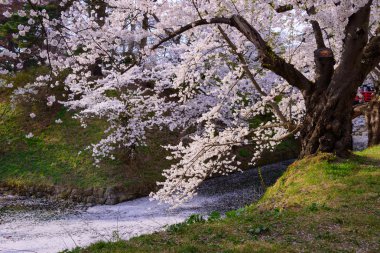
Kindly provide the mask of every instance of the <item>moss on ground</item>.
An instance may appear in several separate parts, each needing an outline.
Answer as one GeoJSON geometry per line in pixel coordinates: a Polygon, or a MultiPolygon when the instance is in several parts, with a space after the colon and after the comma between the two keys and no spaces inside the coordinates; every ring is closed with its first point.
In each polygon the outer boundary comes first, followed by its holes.
{"type": "Polygon", "coordinates": [[[79,253],[114,252],[379,252],[380,224],[380,146],[356,153],[350,158],[345,160],[336,158],[332,155],[323,154],[295,162],[277,182],[274,186],[270,187],[259,202],[246,208],[241,212],[230,212],[227,218],[219,220],[190,224],[186,223],[171,227],[167,231],[138,237],[128,241],[106,242],[99,242],[85,249],[77,249],[71,252],[79,253]]]}

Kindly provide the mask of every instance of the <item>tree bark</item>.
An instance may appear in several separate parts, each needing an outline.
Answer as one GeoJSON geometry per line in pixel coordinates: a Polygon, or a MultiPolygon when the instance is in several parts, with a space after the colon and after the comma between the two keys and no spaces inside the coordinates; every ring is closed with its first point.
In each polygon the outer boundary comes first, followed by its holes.
{"type": "Polygon", "coordinates": [[[367,120],[368,134],[368,146],[380,145],[380,65],[379,65],[373,70],[372,75],[371,75],[375,90],[375,97],[371,102],[365,112],[366,122],[367,120]]]}
{"type": "Polygon", "coordinates": [[[320,152],[325,152],[334,153],[342,157],[349,155],[352,148],[352,118],[353,102],[357,88],[365,80],[366,76],[361,66],[363,57],[368,40],[369,34],[369,19],[372,1],[368,1],[370,2],[350,17],[345,30],[346,37],[343,44],[343,50],[339,65],[334,71],[334,56],[331,50],[327,48],[320,48],[315,52],[316,72],[316,82],[309,91],[305,94],[306,108],[306,115],[303,129],[301,132],[301,140],[302,150],[300,156],[302,157],[320,152]]]}
{"type": "Polygon", "coordinates": [[[368,145],[369,147],[380,144],[380,97],[377,97],[377,98],[370,102],[368,109],[365,114],[367,124],[368,128],[368,145]]]}
{"type": "Polygon", "coordinates": [[[318,152],[324,152],[335,153],[339,156],[346,157],[352,149],[352,119],[351,115],[352,109],[352,103],[354,95],[348,93],[340,95],[339,98],[329,96],[325,91],[324,93],[316,93],[310,96],[306,101],[306,107],[307,109],[303,128],[301,131],[301,152],[300,157],[303,157],[314,154],[318,152]]]}

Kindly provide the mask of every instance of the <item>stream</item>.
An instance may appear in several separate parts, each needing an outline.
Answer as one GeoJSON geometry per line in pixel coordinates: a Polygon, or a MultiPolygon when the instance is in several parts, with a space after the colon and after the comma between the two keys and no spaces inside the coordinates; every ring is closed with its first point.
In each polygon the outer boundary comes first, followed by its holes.
{"type": "MultiPolygon", "coordinates": [[[[214,211],[225,212],[243,207],[259,199],[264,193],[257,169],[252,169],[244,172],[239,172],[229,176],[210,179],[202,184],[196,197],[179,208],[169,210],[168,206],[152,201],[147,197],[125,202],[112,206],[103,205],[86,208],[82,206],[70,205],[38,199],[28,199],[21,197],[0,195],[0,252],[12,253],[19,252],[28,253],[32,252],[45,253],[57,252],[67,249],[72,249],[78,246],[83,247],[98,241],[112,241],[118,239],[128,239],[143,234],[147,234],[162,230],[169,225],[181,222],[193,214],[207,215],[214,211]]],[[[260,169],[266,185],[272,185],[292,161],[285,161],[280,163],[264,166],[260,169]]]]}

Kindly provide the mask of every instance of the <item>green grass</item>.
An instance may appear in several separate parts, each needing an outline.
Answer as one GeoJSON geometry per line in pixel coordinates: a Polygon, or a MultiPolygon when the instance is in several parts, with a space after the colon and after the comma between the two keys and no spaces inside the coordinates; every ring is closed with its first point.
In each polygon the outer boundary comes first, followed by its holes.
{"type": "MultiPolygon", "coordinates": [[[[53,95],[62,100],[64,91],[62,85],[51,89],[42,88],[34,98],[34,102],[20,100],[16,110],[11,110],[10,101],[11,89],[0,89],[0,184],[5,183],[12,186],[49,186],[53,185],[70,186],[76,188],[119,186],[125,187],[138,196],[145,195],[156,189],[156,181],[162,181],[162,171],[170,166],[171,162],[165,159],[167,153],[160,145],[174,144],[178,143],[179,134],[174,132],[152,130],[147,136],[147,146],[135,148],[136,154],[131,160],[126,150],[120,150],[116,156],[116,160],[104,159],[99,168],[95,167],[90,151],[83,150],[90,144],[97,143],[103,136],[103,132],[106,127],[105,121],[99,120],[92,120],[86,129],[82,128],[77,120],[72,119],[72,114],[57,105],[50,107],[46,107],[46,96],[53,95]],[[36,136],[29,140],[25,137],[30,131],[36,136]],[[34,120],[28,116],[32,112],[38,115],[34,120]],[[60,119],[64,122],[60,124],[54,123],[56,119],[60,119]]],[[[10,83],[16,88],[22,87],[27,83],[32,82],[37,76],[49,73],[49,68],[41,66],[29,68],[14,75],[4,75],[0,77],[10,83]]],[[[259,165],[271,163],[297,156],[299,145],[293,140],[288,140],[278,147],[275,156],[268,154],[260,161],[259,165]]],[[[244,165],[243,169],[248,168],[247,164],[252,156],[252,152],[247,146],[235,151],[244,165]]],[[[62,81],[68,73],[64,72],[58,76],[56,81],[62,81]]],[[[254,124],[258,124],[267,117],[257,117],[254,124]]]]}
{"type": "MultiPolygon", "coordinates": [[[[72,119],[73,114],[58,105],[51,107],[46,107],[46,96],[52,92],[59,98],[62,94],[62,87],[51,90],[43,90],[35,97],[35,101],[31,102],[20,101],[15,110],[11,109],[9,100],[11,95],[10,90],[0,90],[0,185],[4,183],[9,186],[49,186],[53,185],[68,186],[75,188],[103,188],[111,186],[121,186],[126,188],[137,196],[147,195],[156,189],[156,182],[162,180],[162,171],[170,166],[171,162],[165,159],[167,153],[160,145],[177,144],[179,139],[178,133],[174,132],[152,130],[147,137],[147,146],[135,148],[136,154],[131,160],[126,150],[120,150],[116,156],[117,160],[104,159],[99,167],[95,167],[91,152],[84,149],[89,145],[100,141],[107,126],[104,120],[92,120],[86,129],[82,128],[77,120],[72,119]],[[27,140],[26,135],[30,132],[34,134],[33,138],[27,140]],[[33,120],[29,116],[32,112],[38,115],[33,120]],[[58,118],[64,122],[60,124],[54,123],[58,118]]],[[[275,156],[266,154],[259,164],[267,164],[290,158],[296,157],[298,153],[298,144],[293,140],[288,140],[278,147],[275,156]]],[[[48,69],[40,67],[24,71],[12,76],[1,76],[6,80],[10,82],[16,87],[21,87],[32,80],[38,75],[45,73],[48,69]]],[[[248,146],[236,151],[245,168],[253,155],[248,146]]]]}
{"type": "MultiPolygon", "coordinates": [[[[148,147],[137,148],[136,155],[133,159],[129,159],[124,151],[118,152],[116,160],[104,159],[99,167],[95,167],[91,152],[84,149],[92,143],[97,143],[103,136],[103,132],[106,127],[105,121],[93,120],[86,128],[82,128],[77,120],[72,119],[72,114],[60,107],[47,108],[40,105],[32,108],[20,107],[14,111],[10,110],[0,119],[0,183],[6,183],[12,185],[59,185],[80,188],[118,186],[124,186],[139,195],[148,193],[154,189],[156,180],[161,180],[161,171],[170,165],[163,155],[164,151],[160,146],[167,139],[174,139],[166,133],[162,133],[158,136],[153,136],[148,147]],[[29,112],[35,112],[38,116],[32,120],[29,116],[29,112]],[[36,136],[30,139],[25,137],[30,131],[36,136]],[[64,122],[60,124],[54,123],[56,119],[60,119],[64,122]]],[[[0,112],[10,106],[7,102],[0,102],[0,112]]]]}
{"type": "MultiPolygon", "coordinates": [[[[81,127],[79,121],[72,119],[73,113],[67,112],[62,106],[56,105],[52,107],[46,107],[46,95],[55,95],[59,100],[63,93],[63,87],[59,86],[52,89],[41,89],[37,95],[33,97],[34,101],[26,101],[20,100],[15,110],[11,110],[10,102],[11,90],[0,89],[0,184],[4,183],[13,186],[49,186],[53,185],[68,186],[76,188],[103,188],[111,186],[121,186],[137,196],[145,195],[156,188],[156,181],[162,180],[161,171],[170,166],[170,162],[165,159],[165,151],[161,148],[162,144],[175,140],[177,136],[168,132],[151,132],[147,147],[137,147],[135,157],[131,160],[126,151],[122,149],[116,153],[117,160],[104,159],[99,167],[95,167],[91,152],[84,149],[91,144],[98,143],[101,139],[107,126],[104,120],[92,120],[86,129],[81,127]],[[35,137],[29,139],[25,137],[31,131],[35,137]],[[33,119],[29,116],[32,112],[38,116],[33,119]],[[64,122],[60,124],[54,123],[58,118],[64,122]]],[[[0,77],[13,84],[14,87],[22,87],[27,83],[31,82],[39,75],[48,73],[48,67],[32,67],[27,70],[19,72],[15,75],[4,75],[0,77]]],[[[63,81],[67,73],[63,72],[57,77],[57,81],[63,81]]]]}
{"type": "Polygon", "coordinates": [[[79,253],[116,252],[290,252],[379,252],[380,226],[380,146],[356,153],[349,159],[343,160],[328,154],[323,154],[298,161],[289,167],[286,173],[268,190],[260,201],[246,208],[241,212],[232,212],[225,219],[206,222],[202,221],[192,224],[181,224],[164,232],[141,236],[128,241],[106,242],[99,242],[85,249],[77,249],[71,252],[79,253]]]}

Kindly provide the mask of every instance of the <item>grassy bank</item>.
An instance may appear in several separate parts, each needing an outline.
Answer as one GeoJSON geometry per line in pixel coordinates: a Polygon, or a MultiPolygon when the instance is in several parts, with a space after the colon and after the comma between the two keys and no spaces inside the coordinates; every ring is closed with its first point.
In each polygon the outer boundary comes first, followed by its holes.
{"type": "MultiPolygon", "coordinates": [[[[120,150],[116,155],[116,160],[104,159],[99,167],[95,167],[91,152],[85,149],[88,145],[99,142],[104,136],[107,122],[100,120],[92,120],[85,129],[81,127],[79,122],[72,118],[73,114],[58,104],[50,108],[46,104],[46,91],[41,91],[32,102],[21,101],[14,111],[10,106],[11,91],[4,89],[0,91],[0,186],[5,185],[11,188],[23,187],[44,189],[51,186],[59,186],[77,189],[120,187],[135,196],[145,195],[156,189],[156,182],[162,180],[161,172],[170,166],[170,161],[166,160],[167,152],[160,146],[169,143],[173,144],[178,143],[178,134],[167,131],[152,131],[147,137],[148,146],[136,148],[134,156],[132,160],[125,150],[120,150]],[[31,132],[35,137],[29,138],[25,137],[31,132]],[[34,118],[29,117],[31,113],[36,114],[34,118]],[[63,123],[56,123],[57,119],[63,123]]],[[[298,146],[294,140],[288,140],[279,146],[275,156],[267,155],[262,159],[261,164],[271,163],[297,156],[298,146]]],[[[17,87],[22,86],[47,70],[42,67],[29,70],[4,78],[17,87]]],[[[240,160],[250,160],[252,151],[247,148],[242,148],[237,151],[240,160]]],[[[58,97],[62,95],[61,87],[52,91],[58,97]]]]}
{"type": "MultiPolygon", "coordinates": [[[[136,148],[136,154],[132,160],[125,151],[121,150],[116,154],[117,160],[104,159],[99,167],[95,167],[91,152],[84,149],[91,144],[98,143],[104,136],[104,131],[107,126],[105,121],[99,120],[93,120],[89,123],[87,128],[82,128],[77,120],[72,118],[73,113],[69,112],[62,106],[57,104],[52,107],[46,105],[48,95],[55,95],[58,99],[62,98],[63,90],[61,86],[56,88],[47,90],[41,89],[39,94],[32,97],[33,101],[20,100],[15,110],[11,109],[11,90],[0,89],[0,184],[15,186],[58,186],[82,189],[120,186],[137,195],[145,195],[156,188],[155,182],[162,179],[161,172],[164,168],[168,168],[170,164],[165,158],[165,151],[160,147],[164,143],[175,140],[176,136],[167,132],[152,133],[147,147],[136,148]],[[29,133],[33,133],[34,138],[25,138],[29,133]],[[36,114],[35,118],[30,117],[31,113],[36,114]],[[57,125],[56,120],[63,121],[57,125]]],[[[47,67],[33,67],[15,75],[1,76],[15,87],[23,87],[26,83],[31,82],[38,76],[48,71],[47,67]]],[[[58,80],[63,80],[66,73],[62,73],[58,80]]]]}
{"type": "MultiPolygon", "coordinates": [[[[82,128],[77,120],[72,119],[72,114],[61,107],[51,108],[41,105],[32,108],[20,107],[15,110],[9,110],[9,103],[5,101],[0,102],[0,111],[6,112],[1,119],[0,130],[0,183],[6,183],[10,185],[44,185],[48,186],[55,185],[87,189],[93,187],[95,188],[121,186],[141,195],[147,194],[155,189],[157,181],[162,180],[161,171],[170,166],[170,161],[166,160],[166,151],[160,146],[168,142],[176,143],[178,136],[174,133],[167,131],[152,132],[148,138],[148,145],[144,147],[139,147],[135,149],[136,154],[132,159],[123,151],[118,152],[115,160],[105,159],[99,167],[95,167],[91,152],[84,149],[91,143],[97,143],[103,136],[103,132],[106,127],[105,121],[93,120],[86,128],[82,128]],[[26,135],[30,132],[34,134],[34,138],[27,138],[26,135]],[[32,119],[28,114],[36,113],[36,117],[32,119]],[[60,124],[55,123],[56,120],[62,120],[60,124]]],[[[274,160],[273,155],[266,155],[260,164],[272,163],[297,156],[298,149],[296,143],[292,140],[288,140],[279,146],[274,160]]],[[[251,156],[249,149],[241,149],[238,152],[241,160],[251,156]]]]}
{"type": "Polygon", "coordinates": [[[347,160],[338,159],[331,155],[323,154],[294,163],[273,187],[269,188],[260,202],[246,208],[240,212],[229,212],[227,218],[207,221],[190,222],[171,227],[165,232],[142,236],[126,241],[120,241],[112,243],[102,242],[93,245],[86,249],[77,249],[72,252],[187,252],[379,252],[380,224],[380,147],[376,147],[357,153],[347,160]]]}
{"type": "MultiPolygon", "coordinates": [[[[6,183],[12,185],[54,185],[75,187],[84,189],[94,187],[122,186],[139,193],[146,194],[155,188],[155,182],[161,179],[161,170],[171,165],[164,158],[165,151],[159,146],[167,140],[175,138],[167,133],[162,133],[150,139],[148,147],[137,148],[135,157],[131,160],[126,153],[118,152],[116,160],[105,159],[99,167],[95,167],[91,152],[84,149],[92,143],[97,143],[103,136],[103,132],[106,126],[102,120],[93,120],[86,129],[82,128],[77,120],[72,119],[72,113],[67,112],[64,108],[36,108],[26,109],[21,107],[14,111],[10,110],[3,116],[0,126],[0,183],[6,183]],[[25,138],[29,132],[34,134],[34,138],[25,138]],[[28,115],[33,111],[37,116],[33,119],[28,115]],[[61,124],[54,123],[58,119],[62,120],[61,124]]],[[[3,101],[0,105],[0,111],[10,105],[3,101]]]]}

